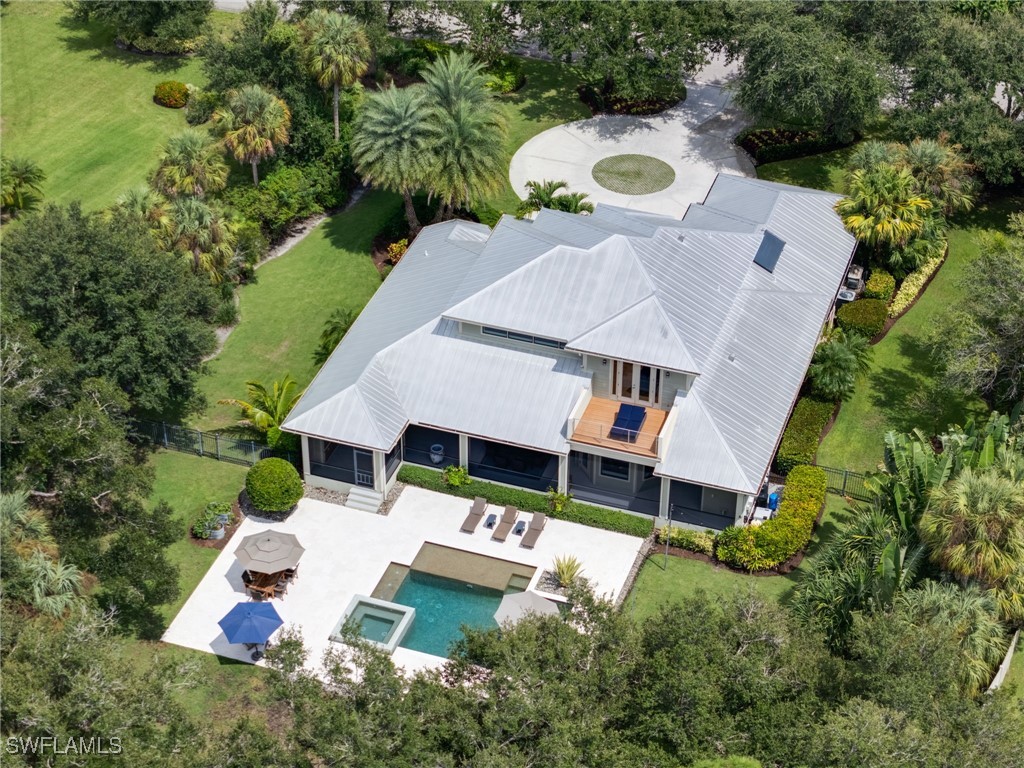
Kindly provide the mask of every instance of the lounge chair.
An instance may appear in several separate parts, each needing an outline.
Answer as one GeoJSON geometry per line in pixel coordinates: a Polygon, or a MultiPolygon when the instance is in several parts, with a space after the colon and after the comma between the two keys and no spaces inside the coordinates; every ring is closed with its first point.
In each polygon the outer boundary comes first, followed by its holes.
{"type": "Polygon", "coordinates": [[[493,534],[492,539],[500,542],[504,542],[515,524],[518,514],[518,510],[514,507],[510,505],[505,507],[502,517],[493,534]]]}
{"type": "Polygon", "coordinates": [[[544,528],[546,523],[546,515],[541,512],[536,512],[533,517],[530,523],[527,531],[524,535],[521,544],[522,547],[532,549],[544,528]]]}
{"type": "Polygon", "coordinates": [[[646,409],[641,406],[622,404],[617,413],[615,421],[610,431],[610,437],[627,441],[634,444],[646,419],[646,409]]]}
{"type": "Polygon", "coordinates": [[[481,497],[476,497],[473,505],[469,514],[462,525],[460,531],[471,534],[474,533],[477,527],[484,516],[486,508],[486,500],[481,497]]]}

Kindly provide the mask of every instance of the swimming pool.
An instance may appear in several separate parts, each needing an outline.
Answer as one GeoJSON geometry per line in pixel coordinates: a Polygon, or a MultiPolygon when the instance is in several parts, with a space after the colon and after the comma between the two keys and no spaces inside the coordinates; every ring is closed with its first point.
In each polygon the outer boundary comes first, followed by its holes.
{"type": "Polygon", "coordinates": [[[503,591],[410,569],[391,601],[415,609],[415,617],[399,646],[442,657],[447,656],[450,645],[462,637],[461,626],[466,625],[479,629],[490,629],[498,627],[494,617],[504,594],[523,591],[516,587],[510,587],[503,591]]]}
{"type": "Polygon", "coordinates": [[[329,637],[334,642],[344,642],[343,629],[348,625],[354,626],[362,637],[392,653],[406,633],[415,616],[415,611],[407,606],[395,604],[365,595],[355,595],[329,637]]]}

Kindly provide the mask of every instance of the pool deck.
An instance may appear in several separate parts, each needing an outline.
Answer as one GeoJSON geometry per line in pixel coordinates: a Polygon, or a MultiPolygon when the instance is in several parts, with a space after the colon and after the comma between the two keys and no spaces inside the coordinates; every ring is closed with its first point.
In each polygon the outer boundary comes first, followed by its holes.
{"type": "MultiPolygon", "coordinates": [[[[521,537],[510,535],[504,544],[491,540],[491,531],[480,526],[472,535],[459,530],[472,502],[410,486],[406,487],[386,517],[304,497],[288,520],[282,524],[250,517],[244,520],[164,634],[163,641],[247,662],[250,654],[242,646],[228,643],[217,623],[238,601],[247,601],[241,575],[243,570],[233,555],[237,542],[249,534],[271,529],[295,534],[306,550],[300,564],[299,575],[283,597],[271,601],[286,625],[299,628],[309,651],[309,667],[316,669],[326,649],[337,645],[327,638],[355,594],[371,595],[390,563],[411,564],[425,541],[510,561],[537,568],[530,589],[557,556],[574,555],[583,563],[583,576],[590,580],[597,594],[615,598],[624,584],[643,542],[639,538],[562,521],[549,519],[533,551],[520,547],[521,537]]],[[[440,666],[442,658],[399,647],[392,655],[396,665],[410,671],[440,666]]],[[[486,512],[500,515],[501,508],[491,505],[486,512]]],[[[519,518],[529,522],[533,515],[523,512],[519,518]]]]}

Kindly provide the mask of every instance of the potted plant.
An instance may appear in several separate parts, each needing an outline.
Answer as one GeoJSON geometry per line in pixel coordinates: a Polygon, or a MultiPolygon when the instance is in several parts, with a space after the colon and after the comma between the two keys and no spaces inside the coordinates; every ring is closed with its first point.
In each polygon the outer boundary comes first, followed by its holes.
{"type": "Polygon", "coordinates": [[[214,515],[220,525],[226,527],[230,526],[233,522],[232,506],[230,502],[220,501],[214,501],[207,504],[205,512],[209,515],[214,515]]]}
{"type": "Polygon", "coordinates": [[[192,533],[196,538],[206,540],[219,540],[224,538],[225,534],[224,525],[221,521],[219,515],[215,512],[211,512],[208,506],[203,515],[192,525],[192,533]]]}

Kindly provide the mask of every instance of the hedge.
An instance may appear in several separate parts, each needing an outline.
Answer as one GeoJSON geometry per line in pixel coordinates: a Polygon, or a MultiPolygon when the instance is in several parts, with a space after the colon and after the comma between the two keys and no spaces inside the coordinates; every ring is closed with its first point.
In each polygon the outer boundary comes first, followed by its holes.
{"type": "Polygon", "coordinates": [[[760,525],[743,528],[729,527],[717,537],[716,555],[723,563],[753,571],[767,570],[784,563],[807,546],[810,541],[815,522],[824,504],[827,490],[827,478],[823,469],[812,466],[800,466],[793,469],[787,477],[782,499],[776,516],[760,525]]]}
{"type": "Polygon", "coordinates": [[[669,528],[667,526],[658,530],[658,541],[662,544],[666,543],[666,538],[669,545],[683,549],[711,556],[714,552],[715,534],[709,531],[699,531],[678,527],[669,528]]]}
{"type": "Polygon", "coordinates": [[[806,397],[798,401],[782,439],[776,460],[776,467],[780,473],[785,474],[798,465],[813,463],[819,444],[821,433],[828,421],[834,409],[834,403],[806,397]]]}
{"type": "Polygon", "coordinates": [[[156,85],[153,98],[156,103],[166,107],[177,109],[185,107],[189,97],[188,88],[185,83],[174,81],[164,81],[156,85]]]}
{"type": "Polygon", "coordinates": [[[942,264],[944,258],[940,257],[929,261],[906,277],[889,308],[889,317],[895,318],[907,310],[921,291],[928,280],[942,264]]]}
{"type": "Polygon", "coordinates": [[[836,315],[836,322],[843,331],[858,333],[870,339],[878,335],[884,328],[888,313],[887,302],[880,299],[868,299],[857,300],[840,307],[836,315]]]}
{"type": "Polygon", "coordinates": [[[644,538],[650,534],[653,528],[653,520],[639,517],[623,512],[572,502],[559,513],[553,512],[545,495],[529,491],[494,484],[474,479],[464,486],[452,487],[444,483],[441,473],[427,468],[406,464],[401,467],[398,476],[399,481],[438,492],[465,498],[483,497],[490,503],[500,506],[511,505],[526,512],[543,512],[551,517],[588,526],[644,538]]]}
{"type": "Polygon", "coordinates": [[[286,512],[292,509],[303,496],[303,484],[295,467],[286,460],[278,458],[267,458],[256,462],[246,474],[245,487],[249,500],[256,509],[267,512],[286,512]]]}
{"type": "Polygon", "coordinates": [[[896,282],[894,276],[882,269],[874,269],[865,284],[864,290],[863,294],[864,298],[881,300],[887,303],[891,301],[895,292],[896,282]]]}
{"type": "Polygon", "coordinates": [[[758,164],[797,158],[832,150],[844,146],[822,136],[814,131],[773,128],[751,128],[743,131],[734,138],[734,143],[749,153],[758,164]]]}

